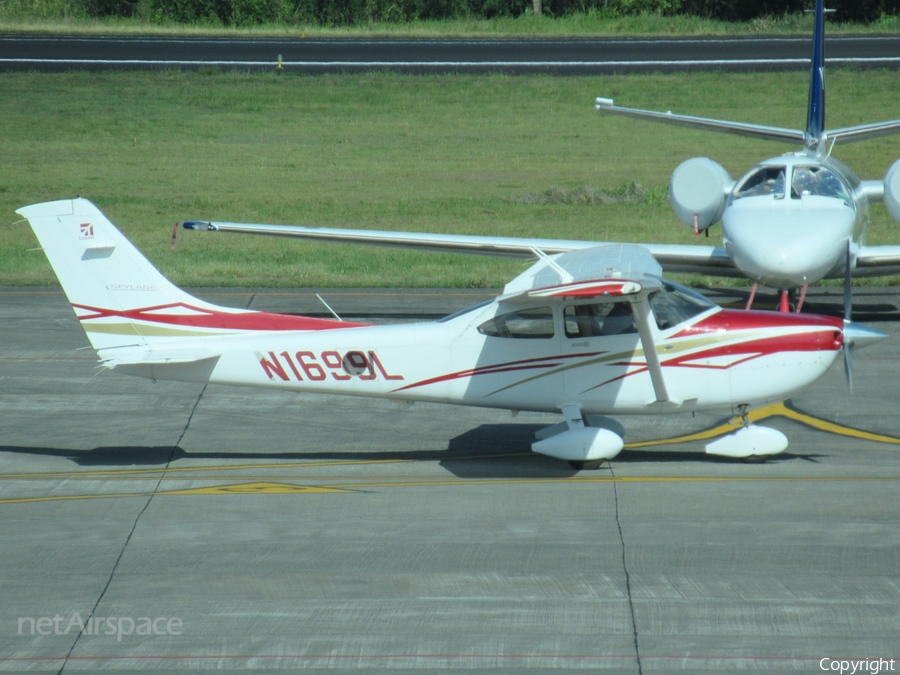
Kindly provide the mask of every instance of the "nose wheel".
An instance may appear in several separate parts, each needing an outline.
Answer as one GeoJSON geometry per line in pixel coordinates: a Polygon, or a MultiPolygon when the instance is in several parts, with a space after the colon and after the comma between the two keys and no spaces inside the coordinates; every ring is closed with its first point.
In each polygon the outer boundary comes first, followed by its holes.
{"type": "Polygon", "coordinates": [[[575,471],[590,470],[596,470],[600,468],[603,463],[604,459],[600,459],[596,460],[591,460],[585,461],[571,460],[567,462],[575,471]]]}

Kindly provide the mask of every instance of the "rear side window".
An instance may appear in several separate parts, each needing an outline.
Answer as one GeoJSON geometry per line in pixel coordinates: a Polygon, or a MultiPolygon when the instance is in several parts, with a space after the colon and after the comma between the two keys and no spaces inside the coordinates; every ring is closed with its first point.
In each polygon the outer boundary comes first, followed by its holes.
{"type": "Polygon", "coordinates": [[[500,315],[484,323],[477,329],[479,333],[492,337],[528,339],[545,339],[554,337],[554,327],[552,311],[550,307],[540,307],[519,310],[500,315]]]}

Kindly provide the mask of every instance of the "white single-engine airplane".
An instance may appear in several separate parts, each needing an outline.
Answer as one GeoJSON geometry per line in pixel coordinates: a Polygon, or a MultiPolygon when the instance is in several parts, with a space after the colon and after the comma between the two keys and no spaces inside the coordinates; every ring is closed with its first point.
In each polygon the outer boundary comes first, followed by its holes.
{"type": "MultiPolygon", "coordinates": [[[[697,233],[722,220],[724,250],[734,267],[755,282],[782,289],[782,309],[786,310],[788,289],[801,288],[801,303],[808,284],[827,278],[845,278],[845,318],[850,318],[850,276],[876,276],[900,272],[900,246],[864,246],[869,202],[883,201],[894,218],[900,221],[900,159],[889,168],[883,180],[861,181],[851,169],[830,155],[834,144],[859,141],[900,132],[900,119],[826,131],[825,120],[824,2],[817,0],[807,115],[806,131],[626,108],[615,106],[612,99],[596,98],[596,108],[603,112],[687,127],[728,133],[804,145],[802,150],[762,161],[735,182],[724,167],[708,158],[691,158],[677,167],[670,180],[669,197],[677,217],[697,233]]],[[[717,249],[710,249],[711,258],[721,254],[717,249]]]]}
{"type": "MultiPolygon", "coordinates": [[[[781,310],[788,311],[788,289],[802,289],[797,309],[801,307],[807,285],[825,278],[845,278],[845,319],[851,319],[851,277],[900,274],[900,245],[865,246],[869,202],[883,201],[894,218],[900,220],[900,159],[891,166],[883,180],[862,181],[844,164],[830,156],[833,144],[864,140],[900,131],[900,120],[825,131],[823,0],[817,0],[807,126],[805,131],[616,107],[611,99],[597,98],[597,107],[600,111],[683,126],[718,131],[804,145],[802,150],[766,160],[735,181],[721,165],[708,158],[692,158],[678,166],[671,177],[669,195],[677,217],[700,233],[722,219],[724,246],[644,244],[667,272],[685,272],[749,278],[782,291],[781,310]]],[[[186,229],[257,234],[528,258],[538,257],[536,251],[552,254],[597,246],[600,242],[438,234],[202,221],[185,221],[186,229]]]]}
{"type": "Polygon", "coordinates": [[[841,348],[861,347],[886,336],[858,324],[822,316],[722,309],[695,292],[662,279],[660,265],[645,248],[634,245],[606,245],[550,256],[536,250],[540,260],[506,286],[501,296],[435,322],[376,326],[220,307],[192,297],[166,280],[90,201],[77,199],[26,206],[18,211],[30,223],[103,366],[116,372],[154,379],[264,387],[300,391],[562,413],[564,421],[539,431],[532,450],[570,462],[575,468],[594,468],[622,450],[624,429],[604,414],[730,411],[744,416],[744,427],[705,446],[708,453],[743,458],[762,458],[785,450],[788,440],[779,431],[750,424],[745,413],[752,407],[780,401],[815,381],[829,368],[841,348]]]}

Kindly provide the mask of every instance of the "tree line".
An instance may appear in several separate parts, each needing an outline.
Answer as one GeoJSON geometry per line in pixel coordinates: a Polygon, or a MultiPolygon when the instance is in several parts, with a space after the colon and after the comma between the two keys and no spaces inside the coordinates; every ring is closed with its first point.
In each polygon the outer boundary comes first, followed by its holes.
{"type": "MultiPolygon", "coordinates": [[[[524,14],[539,13],[552,17],[576,14],[595,13],[612,18],[632,15],[653,14],[666,16],[687,15],[723,21],[748,21],[764,17],[779,17],[802,12],[810,7],[810,0],[77,0],[91,17],[123,17],[140,16],[148,19],[184,23],[212,22],[238,26],[268,23],[307,24],[331,26],[352,25],[376,21],[399,22],[442,19],[516,17],[524,14]]],[[[900,15],[900,0],[827,0],[827,6],[836,10],[829,18],[830,22],[872,22],[886,15],[900,15]]]]}

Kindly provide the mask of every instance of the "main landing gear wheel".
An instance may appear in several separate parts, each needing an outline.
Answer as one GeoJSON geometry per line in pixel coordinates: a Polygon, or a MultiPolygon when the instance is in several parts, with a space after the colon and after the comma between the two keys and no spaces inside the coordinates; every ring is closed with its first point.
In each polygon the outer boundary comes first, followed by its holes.
{"type": "Polygon", "coordinates": [[[596,470],[600,468],[604,460],[602,459],[596,459],[598,460],[582,461],[571,460],[567,462],[571,467],[577,471],[586,470],[596,470]]]}
{"type": "Polygon", "coordinates": [[[769,455],[749,455],[751,456],[742,457],[741,459],[744,463],[749,464],[760,464],[764,463],[769,459],[769,455]]]}

